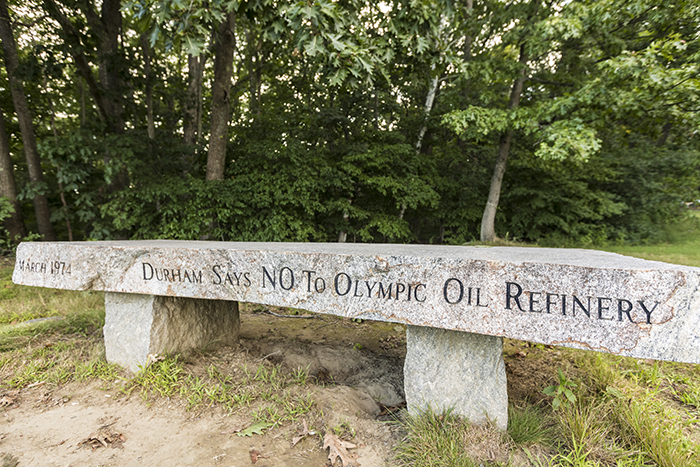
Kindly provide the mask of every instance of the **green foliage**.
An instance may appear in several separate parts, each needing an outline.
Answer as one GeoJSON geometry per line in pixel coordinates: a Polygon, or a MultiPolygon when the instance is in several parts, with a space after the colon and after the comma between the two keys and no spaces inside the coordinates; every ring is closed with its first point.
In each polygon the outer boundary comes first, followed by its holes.
{"type": "Polygon", "coordinates": [[[601,147],[601,143],[594,129],[585,125],[580,118],[568,120],[559,120],[546,127],[542,132],[541,138],[543,141],[533,155],[548,160],[563,160],[569,157],[580,160],[586,160],[592,155],[598,152],[601,147]]]}
{"type": "Polygon", "coordinates": [[[9,218],[15,210],[13,205],[7,197],[0,197],[0,256],[12,251],[16,243],[14,239],[10,238],[10,234],[1,226],[3,220],[9,218]]]}
{"type": "MultiPolygon", "coordinates": [[[[585,2],[458,3],[442,0],[379,2],[315,2],[129,0],[121,9],[119,53],[109,52],[94,18],[74,2],[56,0],[74,32],[54,21],[36,21],[29,10],[11,7],[18,35],[33,39],[20,42],[20,72],[32,110],[45,181],[29,184],[17,122],[5,111],[22,212],[30,231],[36,228],[31,201],[35,194],[46,193],[55,230],[61,239],[73,239],[152,238],[282,241],[319,241],[465,243],[477,238],[502,135],[514,132],[495,227],[501,235],[546,245],[595,246],[663,241],[667,227],[685,215],[682,203],[700,198],[700,152],[698,126],[700,52],[698,10],[694,3],[609,0],[585,2]],[[221,183],[204,181],[212,105],[213,47],[222,17],[235,10],[235,57],[225,178],[221,183]],[[186,55],[198,55],[206,65],[199,83],[186,55]],[[524,70],[526,80],[517,106],[512,99],[513,84],[524,70]],[[196,144],[184,146],[181,142],[186,125],[197,126],[196,144]],[[79,70],[82,58],[97,80],[94,84],[79,70]],[[150,138],[145,130],[150,119],[156,132],[150,138]],[[192,121],[194,106],[202,121],[192,121]],[[58,38],[49,45],[41,37],[58,38]]],[[[0,248],[8,252],[12,243],[0,230],[0,248]]],[[[12,109],[9,92],[0,93],[3,109],[12,109]]],[[[36,10],[57,20],[47,2],[36,10]]],[[[0,218],[9,208],[0,200],[0,218]]]]}
{"type": "Polygon", "coordinates": [[[565,408],[570,404],[575,404],[577,399],[572,390],[573,389],[577,388],[577,384],[569,380],[559,368],[558,371],[558,384],[546,387],[543,391],[546,395],[552,397],[552,406],[555,410],[561,407],[565,408]]]}

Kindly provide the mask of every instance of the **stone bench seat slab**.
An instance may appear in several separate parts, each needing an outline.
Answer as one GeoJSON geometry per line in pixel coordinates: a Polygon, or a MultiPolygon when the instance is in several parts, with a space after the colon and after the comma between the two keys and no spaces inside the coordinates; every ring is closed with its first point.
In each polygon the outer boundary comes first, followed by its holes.
{"type": "Polygon", "coordinates": [[[301,309],[347,317],[386,321],[587,349],[640,358],[700,363],[700,269],[644,260],[593,250],[493,247],[356,244],[195,242],[197,241],[138,241],[26,243],[19,245],[13,279],[18,284],[64,289],[248,302],[301,309]]]}

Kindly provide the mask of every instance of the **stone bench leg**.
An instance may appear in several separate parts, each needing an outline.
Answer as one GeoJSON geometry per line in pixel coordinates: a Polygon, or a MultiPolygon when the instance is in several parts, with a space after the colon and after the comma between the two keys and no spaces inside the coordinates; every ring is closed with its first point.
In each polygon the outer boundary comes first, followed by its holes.
{"type": "Polygon", "coordinates": [[[508,411],[507,386],[504,361],[502,356],[503,344],[502,338],[449,330],[415,326],[407,326],[407,353],[404,369],[404,382],[407,404],[410,413],[415,414],[430,406],[435,412],[453,408],[454,412],[475,423],[482,423],[489,420],[502,430],[506,430],[508,411]]]}
{"type": "Polygon", "coordinates": [[[107,362],[116,363],[135,371],[146,365],[149,354],[160,354],[204,347],[211,344],[229,345],[238,342],[240,326],[238,306],[238,302],[119,293],[105,293],[105,317],[104,336],[107,362]]]}

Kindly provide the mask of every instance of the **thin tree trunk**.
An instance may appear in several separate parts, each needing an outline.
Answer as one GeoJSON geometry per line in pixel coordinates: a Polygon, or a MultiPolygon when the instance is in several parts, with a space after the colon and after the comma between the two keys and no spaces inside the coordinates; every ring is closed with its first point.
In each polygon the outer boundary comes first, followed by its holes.
{"type": "Polygon", "coordinates": [[[230,119],[230,95],[233,70],[233,53],[235,46],[235,37],[234,32],[236,15],[235,11],[231,11],[219,26],[218,30],[219,34],[216,40],[214,68],[214,81],[212,87],[212,98],[211,125],[206,174],[206,180],[223,180],[224,175],[226,152],[226,146],[228,142],[228,127],[230,119]]]}
{"type": "Polygon", "coordinates": [[[81,127],[84,127],[86,123],[86,114],[85,95],[82,76],[78,76],[79,88],[80,92],[81,114],[81,127]]]}
{"type": "Polygon", "coordinates": [[[199,137],[201,137],[202,105],[202,95],[203,77],[204,69],[207,58],[207,54],[203,53],[198,56],[188,55],[188,86],[187,93],[184,104],[184,119],[183,126],[184,136],[183,141],[185,145],[194,145],[199,137]]]}
{"type": "MultiPolygon", "coordinates": [[[[427,130],[427,125],[429,117],[433,107],[434,102],[439,86],[439,76],[435,75],[431,80],[424,108],[424,118],[420,128],[418,138],[415,147],[416,153],[420,153],[424,137],[427,130]]],[[[434,72],[434,65],[433,70],[434,72]]]]}
{"type": "Polygon", "coordinates": [[[26,236],[27,232],[22,216],[17,196],[16,186],[14,176],[14,169],[9,147],[9,139],[6,131],[2,109],[0,109],[0,197],[8,198],[15,211],[9,217],[3,220],[3,226],[7,231],[11,239],[20,239],[26,236]]]}
{"type": "Polygon", "coordinates": [[[260,117],[261,72],[262,74],[261,57],[262,42],[256,40],[251,30],[252,26],[246,31],[248,50],[246,57],[246,66],[248,69],[249,93],[249,112],[256,117],[260,117]]]}
{"type": "MultiPolygon", "coordinates": [[[[32,120],[22,83],[16,76],[16,70],[19,65],[15,40],[13,36],[6,0],[0,0],[0,39],[3,49],[9,84],[22,136],[30,182],[38,190],[43,184],[43,177],[40,159],[38,152],[32,120]]],[[[57,239],[50,221],[50,213],[46,194],[36,194],[33,199],[38,228],[39,232],[45,240],[51,241],[57,239]]]]}
{"type": "MultiPolygon", "coordinates": [[[[61,181],[61,167],[57,165],[57,174],[59,193],[62,204],[62,208],[66,225],[69,241],[73,241],[73,235],[70,220],[68,206],[64,191],[64,187],[61,181]]],[[[50,114],[51,129],[55,139],[58,140],[58,132],[56,126],[55,112],[52,100],[48,95],[48,90],[47,93],[47,101],[49,106],[50,114]]],[[[44,87],[47,87],[46,77],[44,77],[44,87]]]]}
{"type": "Polygon", "coordinates": [[[147,133],[150,140],[155,139],[155,130],[153,104],[151,67],[150,52],[150,48],[145,32],[140,36],[140,40],[143,53],[144,65],[146,99],[147,115],[147,133]]]}
{"type": "Polygon", "coordinates": [[[124,132],[125,125],[124,120],[123,97],[122,70],[124,61],[120,49],[119,39],[122,31],[122,25],[121,0],[101,0],[100,15],[98,15],[91,0],[83,0],[77,3],[85,15],[88,24],[91,30],[99,40],[97,49],[98,61],[98,72],[102,89],[103,106],[105,110],[110,132],[114,134],[120,134],[124,132]]]}
{"type": "Polygon", "coordinates": [[[185,97],[183,129],[184,135],[184,144],[189,146],[195,143],[197,127],[198,97],[199,95],[197,86],[198,84],[198,73],[200,57],[188,54],[188,84],[187,93],[185,97]]]}
{"type": "MultiPolygon", "coordinates": [[[[487,202],[482,219],[480,235],[481,241],[487,241],[491,242],[496,240],[495,227],[495,218],[498,206],[503,179],[506,168],[509,155],[510,146],[513,135],[513,130],[507,130],[501,136],[499,142],[499,151],[496,164],[492,178],[487,202]]],[[[527,76],[527,59],[524,45],[521,45],[520,52],[519,61],[522,67],[518,78],[514,81],[510,96],[509,109],[515,109],[519,104],[522,92],[523,86],[527,76]]]]}
{"type": "MultiPolygon", "coordinates": [[[[471,50],[472,46],[473,38],[469,33],[465,37],[464,52],[464,56],[466,61],[471,60],[471,50]]],[[[473,12],[473,0],[467,0],[466,6],[468,12],[470,17],[473,12]]]]}
{"type": "MultiPolygon", "coordinates": [[[[98,40],[97,50],[98,66],[98,74],[102,92],[102,107],[105,113],[107,125],[107,131],[112,134],[123,134],[125,129],[124,112],[124,86],[122,81],[125,60],[120,45],[120,38],[122,31],[122,23],[121,0],[101,0],[100,5],[99,15],[93,0],[81,0],[76,3],[85,16],[90,30],[98,40]]],[[[109,193],[115,193],[127,187],[129,183],[128,171],[124,168],[111,179],[107,188],[109,193]]],[[[104,155],[105,166],[112,164],[113,153],[106,151],[104,155]]]]}
{"type": "MultiPolygon", "coordinates": [[[[440,84],[439,76],[432,77],[430,84],[424,107],[424,118],[421,125],[415,147],[416,154],[419,154],[421,150],[424,137],[427,131],[427,124],[434,104],[435,98],[439,88],[439,82],[440,84]]],[[[406,203],[402,203],[398,218],[403,219],[407,207],[406,203]]],[[[433,64],[432,70],[434,71],[435,67],[433,64]]]]}

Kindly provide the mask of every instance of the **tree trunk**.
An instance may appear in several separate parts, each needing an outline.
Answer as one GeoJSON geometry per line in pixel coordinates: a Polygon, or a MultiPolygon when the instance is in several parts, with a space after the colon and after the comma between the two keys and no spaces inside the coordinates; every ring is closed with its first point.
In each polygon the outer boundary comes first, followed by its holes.
{"type": "Polygon", "coordinates": [[[212,98],[211,125],[206,174],[206,180],[223,180],[224,175],[226,152],[226,146],[228,142],[228,128],[230,117],[230,95],[233,70],[233,53],[235,46],[235,37],[234,32],[236,15],[232,10],[226,17],[224,21],[219,25],[215,48],[214,75],[214,81],[212,87],[212,98]]]}
{"type": "MultiPolygon", "coordinates": [[[[0,39],[3,49],[9,84],[22,136],[30,182],[35,190],[40,193],[43,185],[43,175],[35,137],[34,129],[23,86],[16,76],[16,70],[19,65],[16,46],[12,31],[6,0],[0,0],[0,39]]],[[[39,233],[43,236],[44,240],[51,241],[57,239],[50,221],[50,213],[46,195],[42,193],[35,195],[33,200],[39,233]]]]}
{"type": "Polygon", "coordinates": [[[250,114],[256,117],[260,117],[260,102],[262,74],[261,55],[262,43],[254,34],[252,24],[246,31],[247,44],[248,48],[245,60],[248,71],[249,91],[249,110],[250,114]]]}
{"type": "Polygon", "coordinates": [[[482,219],[481,230],[480,235],[481,241],[495,241],[497,237],[495,233],[495,217],[499,201],[501,188],[509,154],[510,145],[513,134],[513,130],[509,130],[501,135],[499,142],[499,153],[492,178],[487,202],[482,219]]]}
{"type": "MultiPolygon", "coordinates": [[[[495,227],[495,217],[498,206],[503,178],[506,168],[509,155],[510,146],[513,134],[513,130],[508,130],[501,135],[499,142],[499,152],[491,183],[488,197],[482,220],[480,235],[481,241],[486,241],[491,242],[496,240],[495,227]]],[[[509,109],[514,109],[518,106],[522,92],[523,86],[527,76],[527,59],[524,45],[521,45],[520,52],[519,61],[522,67],[518,78],[514,81],[510,96],[509,109]]]]}
{"type": "Polygon", "coordinates": [[[98,59],[98,72],[102,91],[103,107],[105,111],[110,133],[119,134],[124,132],[123,98],[122,71],[124,61],[119,45],[119,39],[122,29],[121,0],[103,0],[99,17],[91,0],[83,0],[78,3],[86,18],[91,30],[99,40],[97,51],[98,59]]]}
{"type": "MultiPolygon", "coordinates": [[[[69,241],[73,241],[73,236],[68,206],[65,196],[65,192],[64,187],[61,181],[61,167],[57,165],[57,174],[59,193],[60,198],[62,203],[62,207],[67,230],[68,238],[69,241]]],[[[55,139],[58,140],[59,135],[56,126],[55,112],[52,100],[49,96],[49,92],[46,88],[47,102],[49,107],[50,115],[51,128],[55,139]]],[[[44,79],[44,87],[47,88],[47,81],[45,76],[44,79]]]]}
{"type": "Polygon", "coordinates": [[[11,239],[23,238],[27,234],[25,225],[22,217],[19,203],[17,199],[17,195],[13,169],[13,162],[11,158],[9,147],[9,139],[6,131],[2,109],[0,109],[0,197],[8,198],[15,211],[7,218],[3,220],[3,226],[7,231],[11,239]]]}
{"type": "MultiPolygon", "coordinates": [[[[433,107],[435,97],[437,93],[439,85],[439,76],[435,75],[431,80],[424,108],[424,118],[420,128],[418,138],[415,147],[416,153],[420,153],[424,136],[427,130],[427,125],[429,117],[433,107]]],[[[434,72],[434,65],[433,70],[434,72]]]]}
{"type": "Polygon", "coordinates": [[[202,86],[204,66],[207,58],[206,54],[203,53],[198,56],[188,55],[188,86],[187,93],[184,104],[184,112],[183,127],[184,137],[183,141],[185,145],[194,145],[198,137],[201,137],[201,110],[202,86]]]}
{"type": "Polygon", "coordinates": [[[145,32],[140,36],[140,40],[143,53],[144,65],[144,71],[146,83],[145,84],[147,115],[147,133],[150,140],[155,139],[155,130],[153,106],[152,85],[150,51],[150,47],[145,32]]]}

